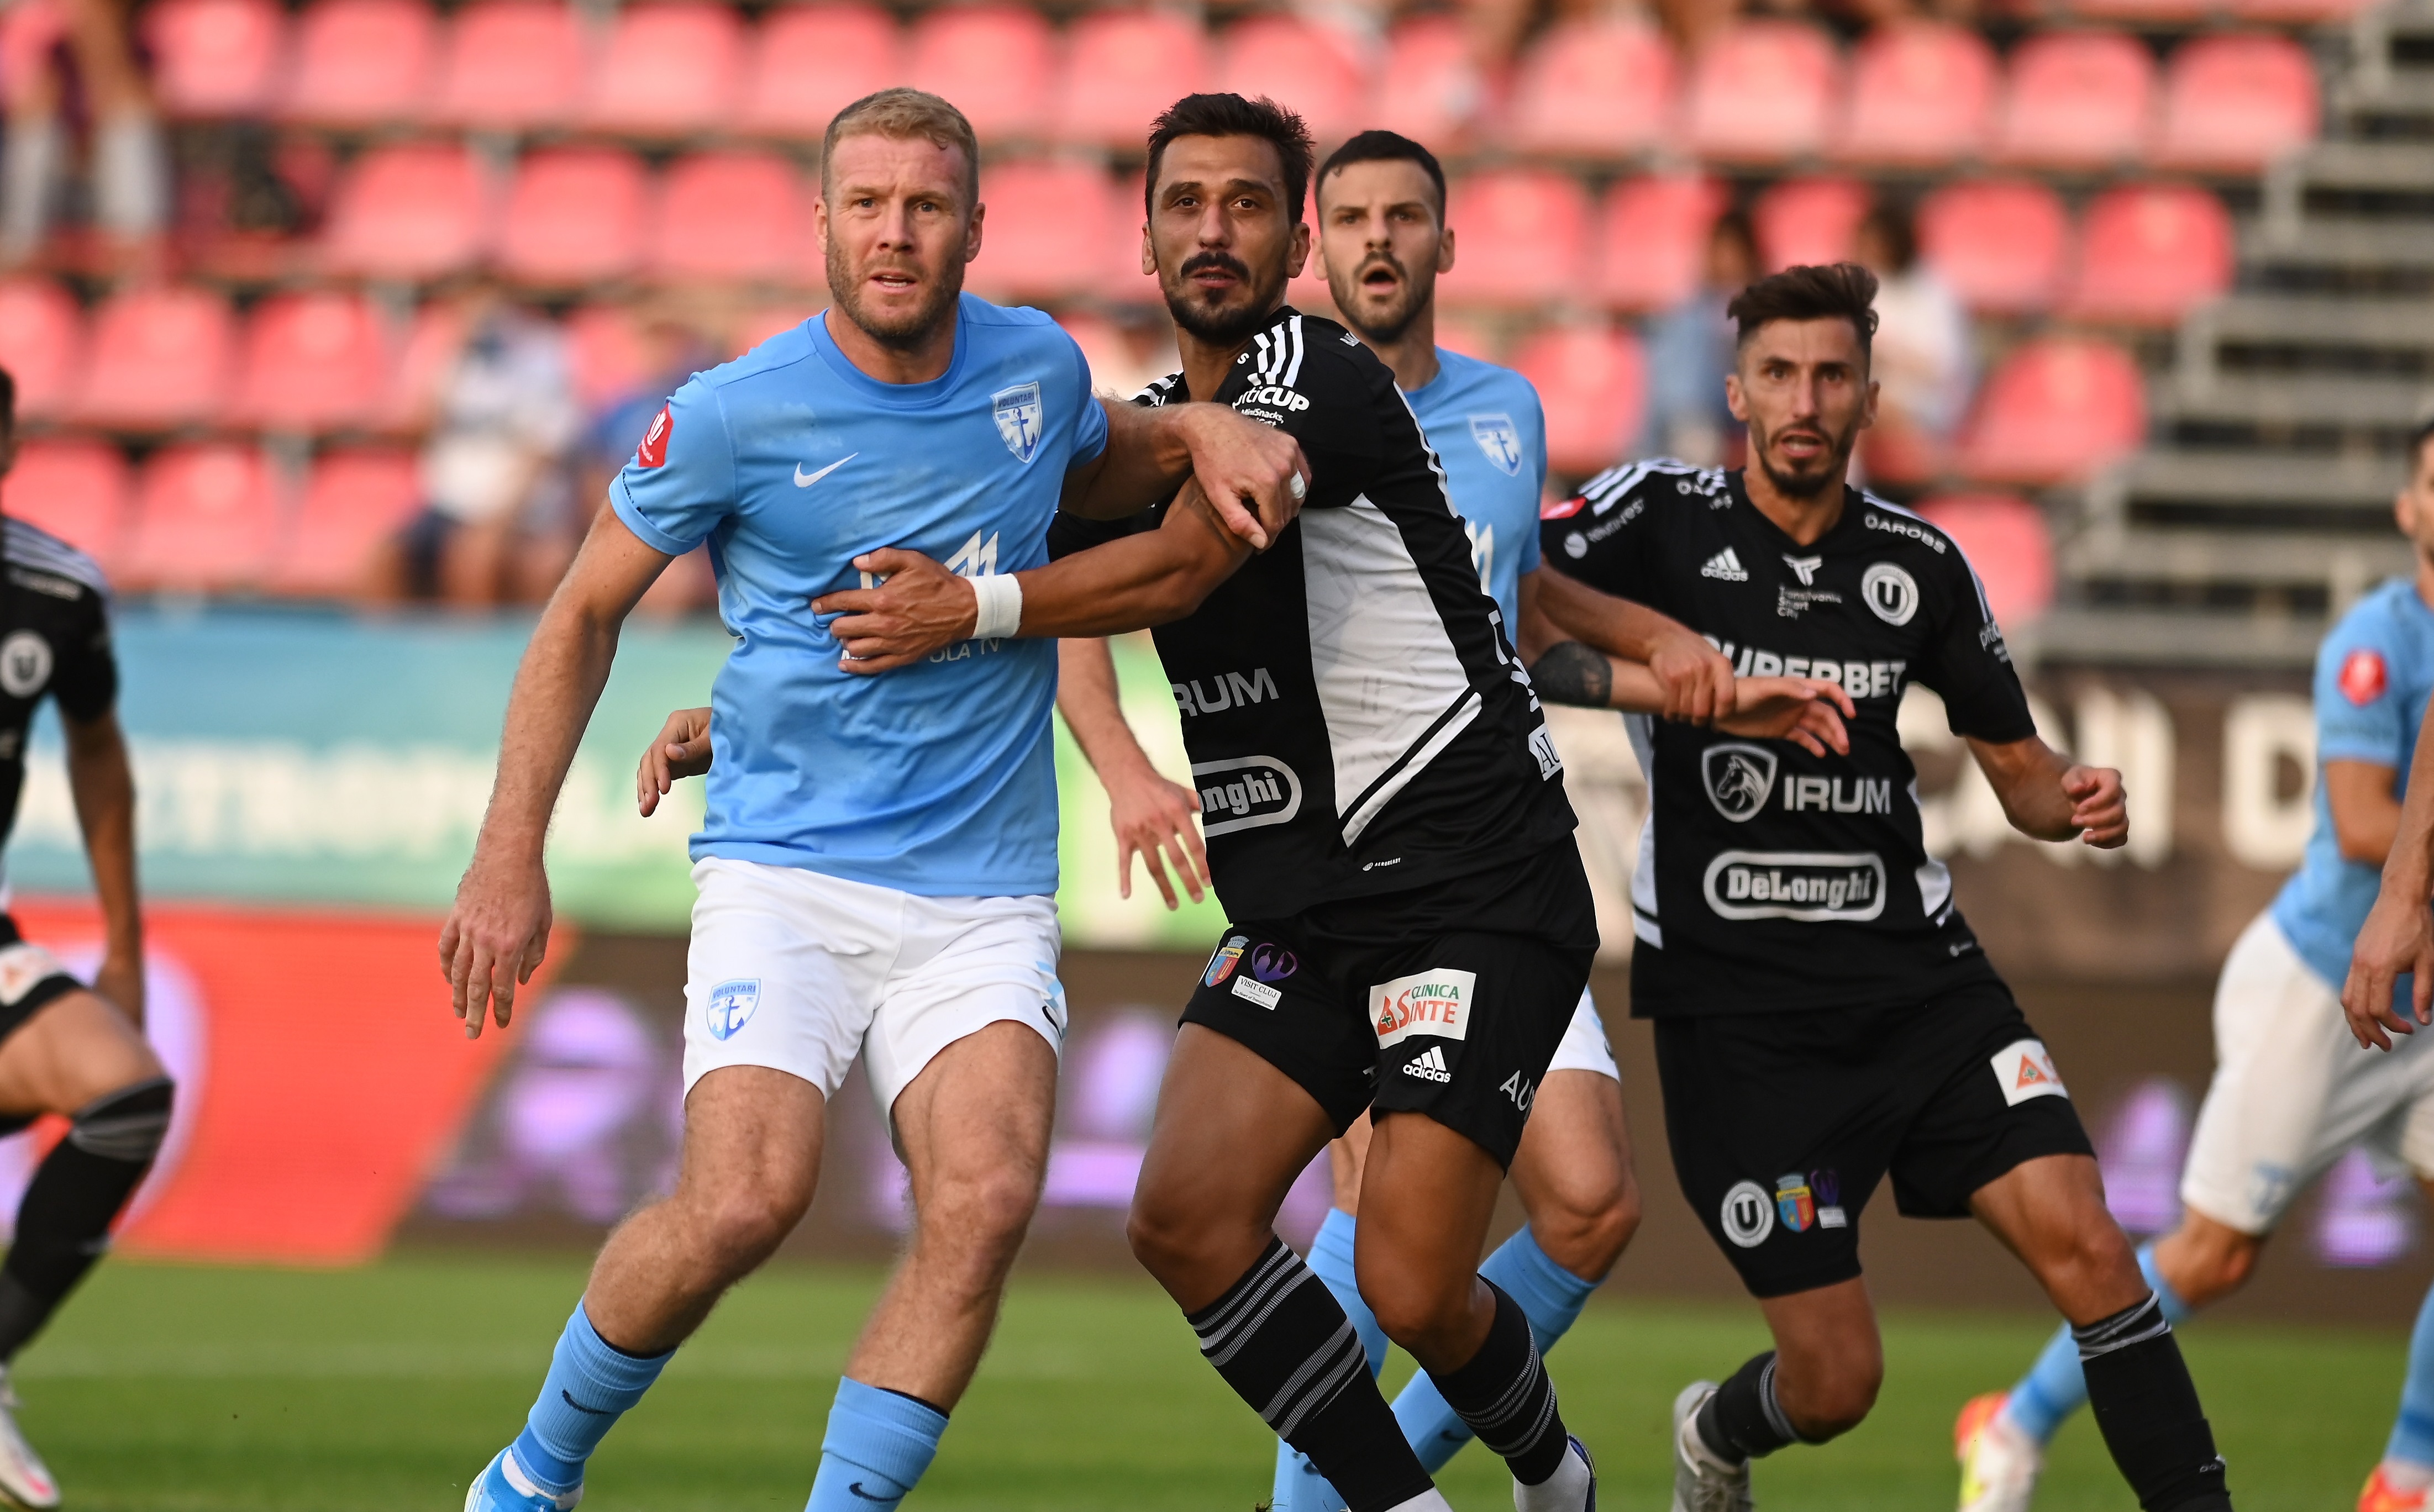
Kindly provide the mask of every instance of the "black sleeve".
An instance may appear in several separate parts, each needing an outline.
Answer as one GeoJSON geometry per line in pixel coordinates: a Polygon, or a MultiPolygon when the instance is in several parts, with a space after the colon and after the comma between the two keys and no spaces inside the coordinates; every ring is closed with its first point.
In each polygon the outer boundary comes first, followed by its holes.
{"type": "Polygon", "coordinates": [[[2036,734],[2023,686],[1972,569],[1955,551],[1936,565],[1934,591],[1925,597],[1924,610],[1939,616],[1927,637],[1923,664],[1913,671],[1913,679],[1935,690],[1945,702],[1948,726],[1954,734],[2003,744],[2036,734]]]}
{"type": "Polygon", "coordinates": [[[1145,527],[1157,511],[1144,511],[1137,515],[1110,519],[1094,518],[1061,510],[1053,517],[1047,535],[1048,553],[1052,561],[1124,537],[1145,527]]]}
{"type": "Polygon", "coordinates": [[[51,687],[63,716],[81,722],[92,721],[112,710],[119,684],[111,637],[106,599],[89,588],[72,608],[57,650],[58,661],[51,687]]]}
{"type": "MultiPolygon", "coordinates": [[[[1388,405],[1410,432],[1405,440],[1424,450],[1426,443],[1405,402],[1394,391],[1393,373],[1365,348],[1314,331],[1309,351],[1292,387],[1261,381],[1256,366],[1239,371],[1214,396],[1239,414],[1285,431],[1299,442],[1311,467],[1311,489],[1304,509],[1346,506],[1376,486],[1389,461],[1388,405]]],[[[1415,479],[1424,469],[1419,451],[1405,448],[1415,479]]]]}
{"type": "Polygon", "coordinates": [[[1612,596],[1662,608],[1661,570],[1649,502],[1642,486],[1608,487],[1622,468],[1591,480],[1579,494],[1544,507],[1540,522],[1540,565],[1612,596]]]}

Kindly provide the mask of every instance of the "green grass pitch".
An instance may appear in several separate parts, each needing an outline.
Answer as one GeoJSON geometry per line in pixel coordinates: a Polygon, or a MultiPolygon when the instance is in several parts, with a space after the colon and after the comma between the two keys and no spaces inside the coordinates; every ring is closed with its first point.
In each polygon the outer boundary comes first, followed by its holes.
{"type": "MultiPolygon", "coordinates": [[[[59,1471],[75,1512],[454,1511],[467,1479],[516,1429],[583,1273],[579,1259],[420,1255],[340,1273],[118,1264],[106,1265],[19,1367],[25,1424],[59,1471]]],[[[913,1505],[929,1508],[1245,1512],[1265,1494],[1271,1440],[1195,1354],[1188,1328],[1145,1279],[1027,1273],[1019,1276],[997,1342],[913,1505]]],[[[778,1268],[739,1289],[593,1461],[587,1512],[801,1507],[833,1382],[878,1278],[868,1270],[778,1268]]],[[[2245,1512],[2337,1512],[2351,1505],[2388,1425],[2403,1366],[2406,1323],[2370,1334],[2197,1325],[2184,1334],[2245,1512]]],[[[2032,1317],[1906,1313],[1887,1319],[1888,1385],[1873,1419],[1832,1447],[1787,1452],[1758,1468],[1758,1504],[1779,1509],[1947,1509],[1954,1490],[1947,1425],[1963,1396],[2011,1379],[2046,1332],[2032,1317]]],[[[1753,1307],[1599,1301],[1551,1358],[1568,1420],[1601,1456],[1605,1508],[1629,1512],[1664,1506],[1668,1479],[1662,1417],[1685,1381],[1727,1370],[1763,1342],[1753,1307]]],[[[2045,1512],[2134,1507],[2084,1419],[2065,1431],[2039,1506],[2045,1512]]],[[[1473,1447],[1446,1474],[1448,1495],[1465,1512],[1510,1507],[1500,1466],[1473,1447]]]]}

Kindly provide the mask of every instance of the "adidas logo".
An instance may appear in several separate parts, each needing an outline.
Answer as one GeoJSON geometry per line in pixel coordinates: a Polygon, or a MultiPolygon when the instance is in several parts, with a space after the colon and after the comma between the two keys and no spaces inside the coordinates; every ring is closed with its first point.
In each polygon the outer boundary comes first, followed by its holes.
{"type": "Polygon", "coordinates": [[[1404,1064],[1402,1070],[1405,1075],[1440,1083],[1450,1082],[1450,1074],[1440,1047],[1431,1045],[1422,1055],[1404,1064]]]}
{"type": "Polygon", "coordinates": [[[1729,546],[1707,560],[1700,569],[1702,576],[1735,582],[1747,582],[1750,575],[1740,562],[1734,550],[1729,546]]]}

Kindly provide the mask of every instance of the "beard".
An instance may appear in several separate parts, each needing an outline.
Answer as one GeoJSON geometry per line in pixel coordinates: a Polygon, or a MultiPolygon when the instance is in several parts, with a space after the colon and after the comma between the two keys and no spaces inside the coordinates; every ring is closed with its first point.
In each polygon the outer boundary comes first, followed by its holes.
{"type": "Polygon", "coordinates": [[[831,237],[825,259],[826,272],[834,302],[851,322],[881,346],[899,349],[916,348],[932,335],[955,308],[962,287],[963,263],[951,256],[940,276],[929,285],[929,294],[909,311],[883,314],[867,308],[864,301],[866,283],[856,274],[840,241],[831,237]]]}
{"type": "Polygon", "coordinates": [[[1254,282],[1249,267],[1227,253],[1210,250],[1194,254],[1180,263],[1171,280],[1161,274],[1161,290],[1171,315],[1179,327],[1208,346],[1227,347],[1240,343],[1263,327],[1277,306],[1284,280],[1280,271],[1263,287],[1254,282]],[[1238,302],[1208,304],[1185,280],[1200,270],[1212,268],[1231,273],[1239,281],[1233,292],[1241,297],[1238,302]]]}
{"type": "Polygon", "coordinates": [[[1791,498],[1812,499],[1833,487],[1839,487],[1846,478],[1850,457],[1856,443],[1857,425],[1838,434],[1820,427],[1816,429],[1827,443],[1827,449],[1808,469],[1784,470],[1773,459],[1772,434],[1760,434],[1753,426],[1751,454],[1777,492],[1791,498]]]}
{"type": "Polygon", "coordinates": [[[1383,266],[1397,274],[1398,297],[1382,310],[1358,297],[1348,303],[1339,296],[1336,301],[1346,324],[1366,340],[1387,346],[1400,341],[1430,298],[1433,289],[1423,290],[1403,265],[1389,252],[1378,251],[1365,258],[1350,282],[1350,289],[1357,297],[1366,289],[1361,279],[1373,267],[1383,266]]]}

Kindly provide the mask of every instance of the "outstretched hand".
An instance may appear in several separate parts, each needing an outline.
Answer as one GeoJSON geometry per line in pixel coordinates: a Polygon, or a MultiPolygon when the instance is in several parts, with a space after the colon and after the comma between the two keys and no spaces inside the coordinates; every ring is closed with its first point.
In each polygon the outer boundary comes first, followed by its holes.
{"type": "Polygon", "coordinates": [[[844,649],[843,671],[867,676],[905,666],[947,646],[971,637],[978,617],[978,595],[971,583],[921,553],[889,547],[856,557],[852,565],[877,586],[831,593],[811,601],[814,614],[837,616],[829,628],[844,649]]]}
{"type": "Polygon", "coordinates": [[[639,812],[646,818],[655,813],[661,798],[671,790],[674,781],[706,773],[711,767],[712,754],[710,737],[711,711],[709,706],[674,710],[643,754],[637,773],[637,793],[639,812]]]}
{"type": "Polygon", "coordinates": [[[1737,679],[1729,688],[1730,711],[1714,723],[1727,733],[1759,738],[1789,739],[1815,756],[1847,756],[1850,746],[1845,720],[1857,716],[1849,694],[1839,684],[1806,678],[1757,677],[1737,679]]]}
{"type": "Polygon", "coordinates": [[[2358,934],[2340,1000],[2348,1025],[2360,1046],[2391,1051],[2392,1033],[2408,1034],[2434,1021],[2434,914],[2425,896],[2386,882],[2358,934]],[[2406,1014],[2394,1006],[2397,977],[2413,973],[2411,1014],[2406,1014]]]}
{"type": "Polygon", "coordinates": [[[1133,858],[1137,854],[1170,911],[1180,907],[1176,891],[1165,869],[1169,861],[1192,902],[1202,901],[1210,883],[1206,848],[1192,817],[1201,810],[1197,793],[1162,776],[1145,765],[1103,781],[1110,801],[1110,820],[1116,841],[1120,897],[1130,899],[1133,858]]]}
{"type": "Polygon", "coordinates": [[[547,877],[537,856],[523,864],[497,860],[478,851],[463,878],[438,943],[440,960],[451,988],[452,1006],[470,1039],[478,1038],[488,1016],[503,1029],[510,1023],[518,987],[529,981],[543,960],[553,920],[547,877]]]}

